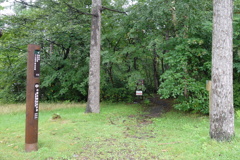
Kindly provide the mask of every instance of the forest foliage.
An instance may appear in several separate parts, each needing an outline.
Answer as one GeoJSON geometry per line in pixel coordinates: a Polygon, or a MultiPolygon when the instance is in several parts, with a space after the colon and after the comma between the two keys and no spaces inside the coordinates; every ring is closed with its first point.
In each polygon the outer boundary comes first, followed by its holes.
{"type": "MultiPolygon", "coordinates": [[[[125,0],[104,0],[103,6],[117,10],[126,12],[126,14],[102,10],[101,73],[101,101],[123,102],[131,102],[135,97],[136,84],[140,79],[144,79],[144,94],[150,96],[158,93],[159,97],[166,98],[174,98],[178,101],[174,107],[180,110],[208,113],[208,93],[205,88],[206,80],[210,80],[211,72],[212,2],[207,0],[202,1],[192,0],[137,0],[132,4],[125,0]]],[[[15,15],[0,15],[0,26],[2,35],[0,39],[0,102],[20,102],[25,101],[26,75],[27,44],[38,44],[42,46],[41,55],[41,101],[87,101],[88,73],[91,16],[86,14],[91,12],[91,0],[78,1],[50,0],[37,0],[33,2],[16,1],[13,7],[15,15]]],[[[234,86],[234,107],[240,107],[240,56],[239,51],[240,31],[240,0],[235,0],[234,5],[234,86]]]]}

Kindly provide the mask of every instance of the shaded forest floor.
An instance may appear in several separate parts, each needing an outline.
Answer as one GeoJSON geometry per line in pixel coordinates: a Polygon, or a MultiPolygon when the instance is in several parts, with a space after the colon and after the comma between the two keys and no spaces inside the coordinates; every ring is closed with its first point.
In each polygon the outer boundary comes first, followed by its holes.
{"type": "Polygon", "coordinates": [[[149,113],[149,116],[152,117],[157,117],[164,113],[171,111],[172,107],[174,103],[174,100],[172,99],[160,99],[159,96],[154,96],[156,97],[149,98],[150,102],[150,104],[146,106],[145,107],[146,111],[150,112],[149,113]]]}
{"type": "Polygon", "coordinates": [[[143,111],[147,113],[145,114],[143,114],[147,117],[152,118],[161,116],[161,115],[170,111],[173,109],[174,99],[161,99],[158,94],[154,96],[149,98],[140,99],[136,99],[135,102],[136,104],[136,102],[141,104],[143,108],[143,111]],[[145,101],[149,102],[146,104],[143,102],[145,101]]]}

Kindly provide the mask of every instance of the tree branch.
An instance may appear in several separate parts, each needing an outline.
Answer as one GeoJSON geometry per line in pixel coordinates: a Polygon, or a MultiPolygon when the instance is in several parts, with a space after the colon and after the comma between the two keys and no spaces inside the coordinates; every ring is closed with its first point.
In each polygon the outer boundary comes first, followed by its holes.
{"type": "Polygon", "coordinates": [[[17,0],[13,1],[21,4],[22,4],[26,6],[38,8],[41,8],[39,6],[30,4],[22,0],[18,1],[17,0]]]}
{"type": "Polygon", "coordinates": [[[102,6],[102,7],[101,11],[106,10],[108,10],[114,12],[122,13],[127,15],[127,13],[122,11],[117,11],[119,10],[112,9],[102,6]]]}
{"type": "Polygon", "coordinates": [[[80,14],[89,15],[97,17],[97,15],[89,13],[88,13],[81,11],[74,7],[65,2],[62,2],[71,9],[80,14]]]}
{"type": "Polygon", "coordinates": [[[44,38],[46,39],[45,40],[55,45],[65,49],[65,48],[62,44],[56,43],[56,42],[49,39],[44,38]]]}

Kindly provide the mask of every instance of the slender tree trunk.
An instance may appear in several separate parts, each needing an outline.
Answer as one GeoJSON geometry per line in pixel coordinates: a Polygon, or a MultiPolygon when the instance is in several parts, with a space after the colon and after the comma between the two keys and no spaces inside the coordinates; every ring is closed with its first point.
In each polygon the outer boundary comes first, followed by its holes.
{"type": "MultiPolygon", "coordinates": [[[[166,71],[164,70],[167,70],[169,69],[169,65],[168,64],[164,64],[164,55],[168,52],[170,51],[166,50],[163,50],[163,53],[161,54],[163,54],[161,58],[161,66],[162,70],[161,74],[162,74],[166,71]]],[[[169,37],[170,31],[166,31],[165,38],[166,41],[168,41],[170,37],[170,35],[169,37]]]]}
{"type": "Polygon", "coordinates": [[[154,83],[155,88],[154,91],[157,92],[159,87],[159,79],[160,77],[158,73],[158,59],[157,61],[158,56],[156,50],[156,45],[152,46],[154,47],[153,52],[153,69],[154,83]]]}
{"type": "Polygon", "coordinates": [[[212,92],[211,96],[212,98],[212,102],[210,108],[210,137],[219,141],[229,141],[234,135],[234,119],[233,96],[233,70],[232,65],[233,58],[232,49],[233,45],[232,38],[233,37],[232,20],[233,0],[213,0],[213,6],[214,6],[213,10],[214,14],[213,19],[213,32],[212,55],[212,92]]]}
{"type": "Polygon", "coordinates": [[[51,54],[53,54],[53,51],[54,45],[51,41],[50,43],[50,47],[49,52],[51,54]]]}
{"type": "Polygon", "coordinates": [[[113,77],[112,68],[113,64],[111,62],[109,63],[110,67],[107,68],[107,70],[110,80],[111,84],[114,85],[113,77]]]}
{"type": "Polygon", "coordinates": [[[100,46],[101,40],[100,42],[101,28],[101,11],[100,13],[101,7],[101,0],[92,0],[92,15],[93,13],[92,20],[91,35],[90,54],[89,74],[89,82],[88,97],[88,101],[86,109],[87,114],[88,113],[99,113],[100,111],[100,46]]]}

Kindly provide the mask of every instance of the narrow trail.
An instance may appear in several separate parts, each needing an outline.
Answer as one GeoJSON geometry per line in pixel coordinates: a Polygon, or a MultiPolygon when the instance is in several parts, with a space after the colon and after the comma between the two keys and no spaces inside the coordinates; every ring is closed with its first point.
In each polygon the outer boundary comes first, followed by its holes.
{"type": "Polygon", "coordinates": [[[145,105],[144,107],[144,111],[148,113],[148,114],[144,115],[149,117],[149,118],[153,117],[157,117],[161,116],[161,114],[168,112],[173,108],[174,100],[172,99],[160,99],[159,95],[154,97],[148,98],[150,102],[150,104],[149,105],[145,105]]]}

